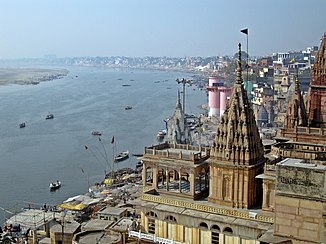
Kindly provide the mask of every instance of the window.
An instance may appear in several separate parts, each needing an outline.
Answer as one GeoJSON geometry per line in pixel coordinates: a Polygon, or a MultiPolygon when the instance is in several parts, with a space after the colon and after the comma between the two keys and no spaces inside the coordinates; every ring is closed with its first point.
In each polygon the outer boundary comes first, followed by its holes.
{"type": "Polygon", "coordinates": [[[211,241],[212,239],[212,244],[219,244],[219,233],[217,232],[213,232],[212,230],[212,237],[211,241]]]}
{"type": "Polygon", "coordinates": [[[155,218],[157,218],[157,214],[155,212],[151,211],[147,213],[146,214],[147,218],[148,216],[148,232],[151,234],[155,234],[155,218]]]}
{"type": "Polygon", "coordinates": [[[150,218],[148,220],[148,232],[151,234],[155,234],[155,220],[150,218]]]}
{"type": "Polygon", "coordinates": [[[211,228],[211,236],[212,244],[219,244],[219,237],[220,229],[218,225],[213,225],[211,228]]]}
{"type": "Polygon", "coordinates": [[[175,217],[171,215],[168,216],[164,219],[171,222],[177,222],[175,217]]]}
{"type": "Polygon", "coordinates": [[[208,225],[204,222],[201,222],[199,226],[201,228],[207,230],[208,229],[208,225]]]}
{"type": "Polygon", "coordinates": [[[230,227],[226,227],[223,232],[226,233],[232,234],[233,232],[233,231],[230,227]]]}

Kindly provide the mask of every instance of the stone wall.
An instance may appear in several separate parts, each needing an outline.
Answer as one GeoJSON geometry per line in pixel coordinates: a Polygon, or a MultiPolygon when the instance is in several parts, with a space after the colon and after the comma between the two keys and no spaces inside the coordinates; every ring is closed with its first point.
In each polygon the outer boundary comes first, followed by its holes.
{"type": "Polygon", "coordinates": [[[323,215],[326,208],[325,187],[325,178],[326,168],[325,166],[302,163],[304,161],[297,159],[286,159],[277,164],[277,174],[275,205],[275,213],[274,234],[292,238],[295,242],[306,241],[310,243],[321,243],[325,242],[324,232],[324,219],[323,215]]]}

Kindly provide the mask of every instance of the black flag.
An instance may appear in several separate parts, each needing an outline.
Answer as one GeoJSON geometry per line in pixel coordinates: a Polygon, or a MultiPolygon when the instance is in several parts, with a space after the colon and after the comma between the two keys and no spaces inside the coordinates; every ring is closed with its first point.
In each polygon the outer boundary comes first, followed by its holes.
{"type": "Polygon", "coordinates": [[[242,29],[241,32],[247,35],[248,35],[248,28],[244,29],[242,29]]]}

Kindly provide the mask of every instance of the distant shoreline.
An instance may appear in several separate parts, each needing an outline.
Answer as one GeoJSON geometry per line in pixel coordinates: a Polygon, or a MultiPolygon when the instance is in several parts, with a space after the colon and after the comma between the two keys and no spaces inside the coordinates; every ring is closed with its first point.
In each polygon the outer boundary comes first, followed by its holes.
{"type": "Polygon", "coordinates": [[[62,78],[63,77],[67,75],[68,75],[69,71],[65,69],[52,69],[32,68],[0,68],[0,86],[5,85],[10,85],[14,84],[23,85],[28,85],[32,84],[35,85],[41,82],[49,81],[62,78]]]}

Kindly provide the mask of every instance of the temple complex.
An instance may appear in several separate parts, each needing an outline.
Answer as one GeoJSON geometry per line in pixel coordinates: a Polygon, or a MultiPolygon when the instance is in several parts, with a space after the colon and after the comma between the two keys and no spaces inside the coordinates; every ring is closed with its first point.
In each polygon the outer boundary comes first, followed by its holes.
{"type": "Polygon", "coordinates": [[[259,243],[258,239],[271,227],[274,221],[273,213],[263,212],[260,208],[262,196],[262,181],[255,177],[262,173],[265,161],[263,146],[258,131],[253,113],[241,77],[241,50],[239,45],[239,58],[236,83],[233,88],[229,103],[221,119],[221,123],[217,130],[216,139],[211,147],[192,146],[188,144],[166,143],[145,148],[145,153],[142,158],[143,164],[143,183],[144,191],[138,206],[141,211],[141,225],[144,231],[150,234],[182,243],[259,243]]]}
{"type": "Polygon", "coordinates": [[[326,109],[326,61],[326,36],[325,34],[314,67],[307,100],[302,96],[298,77],[295,78],[294,90],[289,101],[283,127],[276,138],[276,142],[265,155],[254,114],[241,77],[241,47],[239,43],[237,76],[231,95],[216,132],[216,136],[212,146],[205,147],[169,142],[145,148],[143,158],[143,193],[137,205],[141,213],[141,230],[154,238],[164,238],[179,243],[247,243],[326,243],[325,221],[326,197],[326,109]]]}

